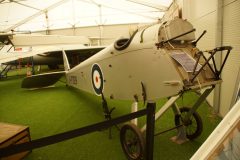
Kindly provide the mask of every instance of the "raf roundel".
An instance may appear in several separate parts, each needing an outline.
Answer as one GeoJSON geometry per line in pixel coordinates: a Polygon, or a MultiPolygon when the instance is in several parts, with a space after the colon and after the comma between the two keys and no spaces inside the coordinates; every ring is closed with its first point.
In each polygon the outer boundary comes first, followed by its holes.
{"type": "Polygon", "coordinates": [[[101,95],[103,91],[103,89],[104,81],[102,72],[98,64],[94,64],[92,68],[92,82],[93,88],[95,92],[97,95],[101,95]]]}

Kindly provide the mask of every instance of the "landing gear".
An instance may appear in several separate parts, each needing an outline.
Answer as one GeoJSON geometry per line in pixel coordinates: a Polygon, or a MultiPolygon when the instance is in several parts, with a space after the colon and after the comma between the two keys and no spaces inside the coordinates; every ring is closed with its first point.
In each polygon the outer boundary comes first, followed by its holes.
{"type": "Polygon", "coordinates": [[[175,125],[178,126],[182,124],[185,126],[186,130],[186,137],[191,140],[192,140],[196,138],[202,133],[203,127],[202,121],[200,116],[197,112],[193,111],[193,113],[189,115],[189,119],[188,117],[187,119],[188,113],[191,109],[187,107],[182,107],[184,108],[180,108],[181,115],[179,115],[175,116],[175,125]]]}
{"type": "Polygon", "coordinates": [[[139,128],[135,125],[130,123],[123,126],[120,131],[120,139],[122,148],[125,154],[129,160],[139,160],[144,159],[145,155],[145,140],[142,133],[139,128]]]}

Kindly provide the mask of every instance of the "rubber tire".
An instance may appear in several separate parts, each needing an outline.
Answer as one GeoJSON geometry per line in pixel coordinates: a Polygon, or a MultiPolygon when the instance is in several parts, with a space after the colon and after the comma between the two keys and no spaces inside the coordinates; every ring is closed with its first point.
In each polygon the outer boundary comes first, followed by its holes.
{"type": "Polygon", "coordinates": [[[145,140],[142,133],[139,128],[135,125],[131,123],[127,124],[126,124],[121,128],[120,133],[120,139],[122,148],[128,160],[139,160],[144,159],[145,155],[145,140]],[[131,153],[130,149],[129,151],[129,147],[126,143],[126,133],[130,131],[137,137],[133,137],[136,138],[138,147],[139,147],[139,152],[137,153],[131,153]]]}
{"type": "MultiPolygon", "coordinates": [[[[196,138],[201,135],[201,134],[203,130],[203,125],[202,120],[200,116],[197,112],[194,111],[192,116],[193,116],[194,119],[197,125],[196,129],[193,133],[189,134],[188,132],[188,128],[187,130],[188,125],[185,124],[185,126],[184,123],[185,122],[180,123],[180,119],[182,122],[181,118],[182,119],[180,115],[176,115],[175,118],[175,125],[177,126],[181,125],[179,124],[182,124],[186,127],[186,137],[190,140],[192,140],[196,138]]],[[[183,112],[188,113],[186,112],[190,111],[190,108],[188,107],[182,107],[181,109],[180,107],[181,116],[183,112]]]]}

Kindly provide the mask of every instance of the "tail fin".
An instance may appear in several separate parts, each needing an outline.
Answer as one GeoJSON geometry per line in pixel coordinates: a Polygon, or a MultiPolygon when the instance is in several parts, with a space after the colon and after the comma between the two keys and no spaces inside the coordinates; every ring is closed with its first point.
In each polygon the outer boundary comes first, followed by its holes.
{"type": "Polygon", "coordinates": [[[62,51],[63,57],[64,69],[65,71],[69,71],[70,69],[70,67],[66,53],[63,49],[62,51]]]}

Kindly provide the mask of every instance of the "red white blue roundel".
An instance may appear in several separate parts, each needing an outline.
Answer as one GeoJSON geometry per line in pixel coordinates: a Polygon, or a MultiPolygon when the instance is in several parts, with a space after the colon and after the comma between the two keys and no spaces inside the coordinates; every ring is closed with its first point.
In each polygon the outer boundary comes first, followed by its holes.
{"type": "Polygon", "coordinates": [[[104,81],[102,72],[98,64],[94,64],[92,67],[92,82],[93,88],[95,92],[97,95],[101,95],[103,90],[104,81]]]}

